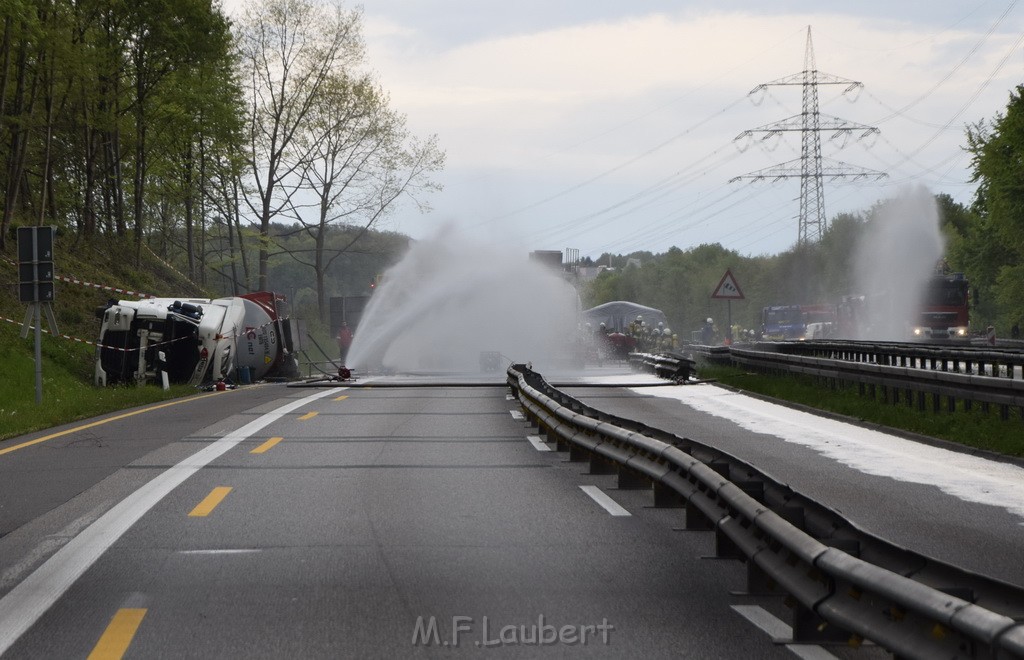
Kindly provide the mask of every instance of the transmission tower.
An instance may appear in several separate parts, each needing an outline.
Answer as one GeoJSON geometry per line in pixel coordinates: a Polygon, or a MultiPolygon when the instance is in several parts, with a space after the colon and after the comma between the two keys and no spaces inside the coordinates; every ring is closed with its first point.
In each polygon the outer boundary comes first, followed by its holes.
{"type": "Polygon", "coordinates": [[[798,244],[819,242],[827,226],[824,204],[823,180],[844,179],[881,179],[888,175],[882,172],[857,167],[838,161],[823,162],[821,151],[821,132],[832,131],[832,137],[857,134],[858,139],[880,132],[878,128],[855,123],[819,112],[818,87],[822,85],[846,85],[845,94],[863,86],[861,82],[846,79],[816,70],[810,27],[808,25],[803,72],[758,85],[751,91],[750,95],[766,90],[770,86],[802,86],[802,111],[799,115],[743,132],[735,140],[739,140],[760,133],[764,133],[762,140],[786,132],[801,132],[801,158],[733,178],[731,182],[742,179],[759,180],[770,179],[774,181],[799,177],[801,182],[798,244]]]}

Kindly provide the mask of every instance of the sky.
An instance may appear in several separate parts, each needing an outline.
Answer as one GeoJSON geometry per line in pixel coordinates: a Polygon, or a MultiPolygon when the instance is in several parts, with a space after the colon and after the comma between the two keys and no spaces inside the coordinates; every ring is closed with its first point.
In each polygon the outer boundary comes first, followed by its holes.
{"type": "MultiPolygon", "coordinates": [[[[447,224],[488,237],[513,250],[576,250],[585,257],[716,243],[745,255],[776,254],[793,246],[798,236],[800,179],[734,179],[784,163],[800,169],[801,133],[747,132],[802,114],[801,86],[762,86],[803,72],[809,26],[818,74],[863,83],[851,91],[846,84],[818,86],[820,116],[879,130],[820,133],[823,158],[887,176],[825,181],[825,220],[841,213],[861,213],[909,186],[921,185],[968,205],[973,198],[969,155],[964,150],[966,125],[989,121],[1006,108],[1010,92],[1024,80],[1024,8],[1003,0],[862,1],[858,2],[809,1],[529,0],[365,0],[362,4],[367,68],[374,72],[414,135],[436,137],[448,160],[436,178],[445,188],[427,199],[433,210],[424,214],[412,203],[402,204],[381,227],[423,239],[447,224]]],[[[245,0],[228,0],[229,13],[245,0]]]]}

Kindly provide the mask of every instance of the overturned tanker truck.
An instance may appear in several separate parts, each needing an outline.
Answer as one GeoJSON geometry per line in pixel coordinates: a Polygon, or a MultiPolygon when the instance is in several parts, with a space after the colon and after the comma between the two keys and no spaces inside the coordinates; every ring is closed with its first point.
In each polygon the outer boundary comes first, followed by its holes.
{"type": "Polygon", "coordinates": [[[190,299],[156,298],[140,300],[112,300],[96,311],[101,323],[95,363],[95,384],[101,386],[119,383],[184,383],[196,386],[223,380],[234,380],[236,373],[244,373],[253,380],[273,376],[289,377],[297,374],[297,325],[290,317],[285,296],[271,292],[258,292],[240,296],[215,299],[190,299]]]}

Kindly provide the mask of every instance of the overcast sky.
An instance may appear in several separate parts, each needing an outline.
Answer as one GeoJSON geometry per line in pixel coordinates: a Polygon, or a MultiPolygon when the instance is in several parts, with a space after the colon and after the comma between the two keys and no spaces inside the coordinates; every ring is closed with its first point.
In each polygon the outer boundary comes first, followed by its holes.
{"type": "Polygon", "coordinates": [[[807,28],[811,26],[817,71],[864,84],[851,94],[844,85],[819,86],[821,113],[880,129],[876,135],[822,133],[823,157],[887,174],[887,179],[825,182],[825,216],[862,211],[913,183],[970,203],[969,156],[963,152],[965,124],[989,120],[1005,109],[1011,89],[1024,81],[1024,11],[1016,2],[959,0],[834,2],[818,1],[518,0],[364,0],[363,7],[368,63],[415,134],[436,134],[449,160],[439,179],[446,189],[430,199],[434,210],[425,215],[406,204],[385,226],[420,238],[448,222],[500,238],[509,249],[579,249],[584,256],[719,243],[744,254],[773,254],[790,248],[797,241],[800,180],[729,182],[736,177],[800,158],[800,133],[735,140],[744,132],[801,114],[801,87],[775,86],[751,95],[757,86],[803,71],[807,28]]]}

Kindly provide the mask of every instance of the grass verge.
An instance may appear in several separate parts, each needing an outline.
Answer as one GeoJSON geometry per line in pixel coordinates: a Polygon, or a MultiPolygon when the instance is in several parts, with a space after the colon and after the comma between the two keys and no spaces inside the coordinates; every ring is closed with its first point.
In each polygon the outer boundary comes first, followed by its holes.
{"type": "Polygon", "coordinates": [[[42,343],[42,404],[35,403],[35,379],[34,340],[31,333],[26,340],[20,337],[18,328],[9,324],[0,324],[0,363],[3,367],[3,376],[0,380],[0,449],[5,439],[106,413],[196,393],[196,388],[187,386],[175,386],[166,391],[156,386],[95,388],[87,377],[92,365],[93,351],[92,347],[44,335],[42,343]]]}
{"type": "Polygon", "coordinates": [[[734,367],[701,365],[699,372],[701,378],[713,379],[724,385],[842,415],[861,421],[949,441],[970,447],[1018,457],[1024,456],[1024,421],[1019,410],[1012,410],[1008,420],[1001,419],[996,405],[987,413],[982,411],[980,405],[975,405],[972,410],[965,410],[962,402],[958,403],[956,413],[947,413],[943,402],[943,412],[933,413],[929,403],[928,410],[922,411],[903,402],[898,404],[886,403],[880,398],[860,395],[856,386],[834,389],[810,377],[801,375],[771,376],[750,372],[734,367]]]}

